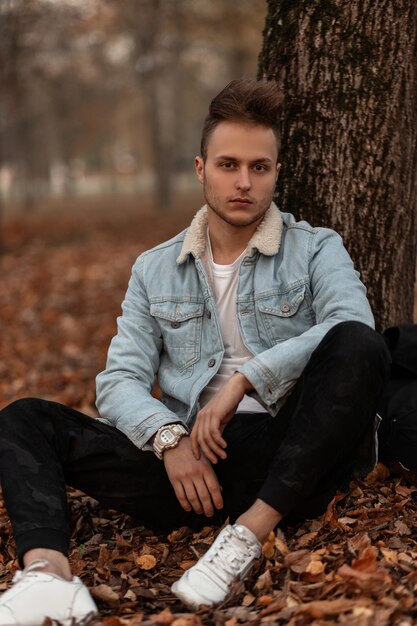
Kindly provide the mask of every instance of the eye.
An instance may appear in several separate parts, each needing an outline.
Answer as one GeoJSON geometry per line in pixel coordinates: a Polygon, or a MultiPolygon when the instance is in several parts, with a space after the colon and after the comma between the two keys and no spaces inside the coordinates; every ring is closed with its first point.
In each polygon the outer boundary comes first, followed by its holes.
{"type": "Polygon", "coordinates": [[[254,170],[257,172],[264,172],[268,170],[268,167],[262,164],[255,164],[254,166],[254,170]]]}
{"type": "Polygon", "coordinates": [[[233,162],[222,162],[224,163],[220,163],[220,167],[227,170],[231,170],[234,169],[235,165],[233,162]]]}

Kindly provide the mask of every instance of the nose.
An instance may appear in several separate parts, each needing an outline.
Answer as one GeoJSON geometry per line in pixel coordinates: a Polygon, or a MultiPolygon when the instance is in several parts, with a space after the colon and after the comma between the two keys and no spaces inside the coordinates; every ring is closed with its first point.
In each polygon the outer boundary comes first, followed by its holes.
{"type": "Polygon", "coordinates": [[[238,173],[238,177],[236,183],[236,187],[241,190],[246,191],[250,189],[252,185],[251,186],[251,181],[249,169],[245,167],[241,167],[238,173]]]}

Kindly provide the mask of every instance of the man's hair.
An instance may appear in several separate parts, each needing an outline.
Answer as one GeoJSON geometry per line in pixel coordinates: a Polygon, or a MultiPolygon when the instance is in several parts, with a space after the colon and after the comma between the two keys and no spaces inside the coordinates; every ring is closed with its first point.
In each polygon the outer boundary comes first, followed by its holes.
{"type": "Polygon", "coordinates": [[[282,97],[275,82],[263,80],[253,80],[243,79],[230,82],[210,103],[209,112],[203,124],[201,143],[201,154],[205,162],[207,155],[207,146],[211,134],[218,124],[225,121],[262,125],[272,129],[276,137],[278,152],[280,148],[280,135],[279,128],[282,97]]]}

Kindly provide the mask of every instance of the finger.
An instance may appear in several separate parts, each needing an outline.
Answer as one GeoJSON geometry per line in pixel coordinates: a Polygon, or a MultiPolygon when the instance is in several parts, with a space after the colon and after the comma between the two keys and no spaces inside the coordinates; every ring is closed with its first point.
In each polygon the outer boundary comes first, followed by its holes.
{"type": "Polygon", "coordinates": [[[183,487],[181,483],[177,482],[173,484],[175,494],[181,506],[186,512],[190,512],[192,509],[192,507],[186,495],[183,487]]]}
{"type": "Polygon", "coordinates": [[[197,491],[200,503],[201,503],[204,513],[207,517],[211,517],[214,513],[213,504],[210,492],[206,484],[205,480],[202,478],[195,481],[195,487],[197,491]]]}
{"type": "Polygon", "coordinates": [[[194,485],[192,481],[188,481],[183,484],[184,489],[187,499],[195,513],[199,514],[203,514],[203,508],[198,494],[194,485]]]}
{"type": "Polygon", "coordinates": [[[206,485],[211,497],[211,499],[217,509],[223,509],[223,500],[221,490],[222,489],[214,472],[210,467],[209,470],[204,476],[205,481],[206,485]]]}
{"type": "Polygon", "coordinates": [[[212,436],[213,438],[220,447],[224,449],[227,447],[227,443],[225,439],[222,436],[220,428],[213,431],[212,432],[212,436]]]}
{"type": "Polygon", "coordinates": [[[218,458],[204,439],[199,440],[200,448],[204,454],[211,463],[215,464],[218,462],[218,458]]]}
{"type": "Polygon", "coordinates": [[[198,431],[194,426],[194,428],[191,434],[191,445],[193,454],[197,461],[198,460],[199,460],[201,455],[200,452],[200,447],[198,441],[198,431]]]}
{"type": "MultiPolygon", "coordinates": [[[[205,444],[211,449],[211,454],[216,456],[216,463],[217,461],[217,457],[222,458],[222,459],[226,458],[226,454],[223,448],[218,444],[213,435],[213,429],[215,428],[211,423],[206,423],[204,430],[203,437],[205,444]]],[[[212,460],[210,456],[208,457],[212,460]]]]}

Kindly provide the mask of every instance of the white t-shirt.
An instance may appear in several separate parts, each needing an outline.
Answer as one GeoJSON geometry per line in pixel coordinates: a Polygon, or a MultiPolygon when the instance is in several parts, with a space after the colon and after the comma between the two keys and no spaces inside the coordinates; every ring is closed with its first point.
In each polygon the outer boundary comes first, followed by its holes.
{"type": "MultiPolygon", "coordinates": [[[[207,248],[209,252],[207,259],[218,316],[225,351],[223,359],[218,371],[200,396],[200,405],[204,406],[233,374],[241,366],[253,357],[244,344],[241,337],[236,312],[236,301],[240,264],[244,257],[245,251],[231,264],[223,265],[214,263],[209,238],[207,234],[207,248]]],[[[238,407],[237,412],[265,412],[265,408],[253,398],[245,395],[238,407]]]]}

